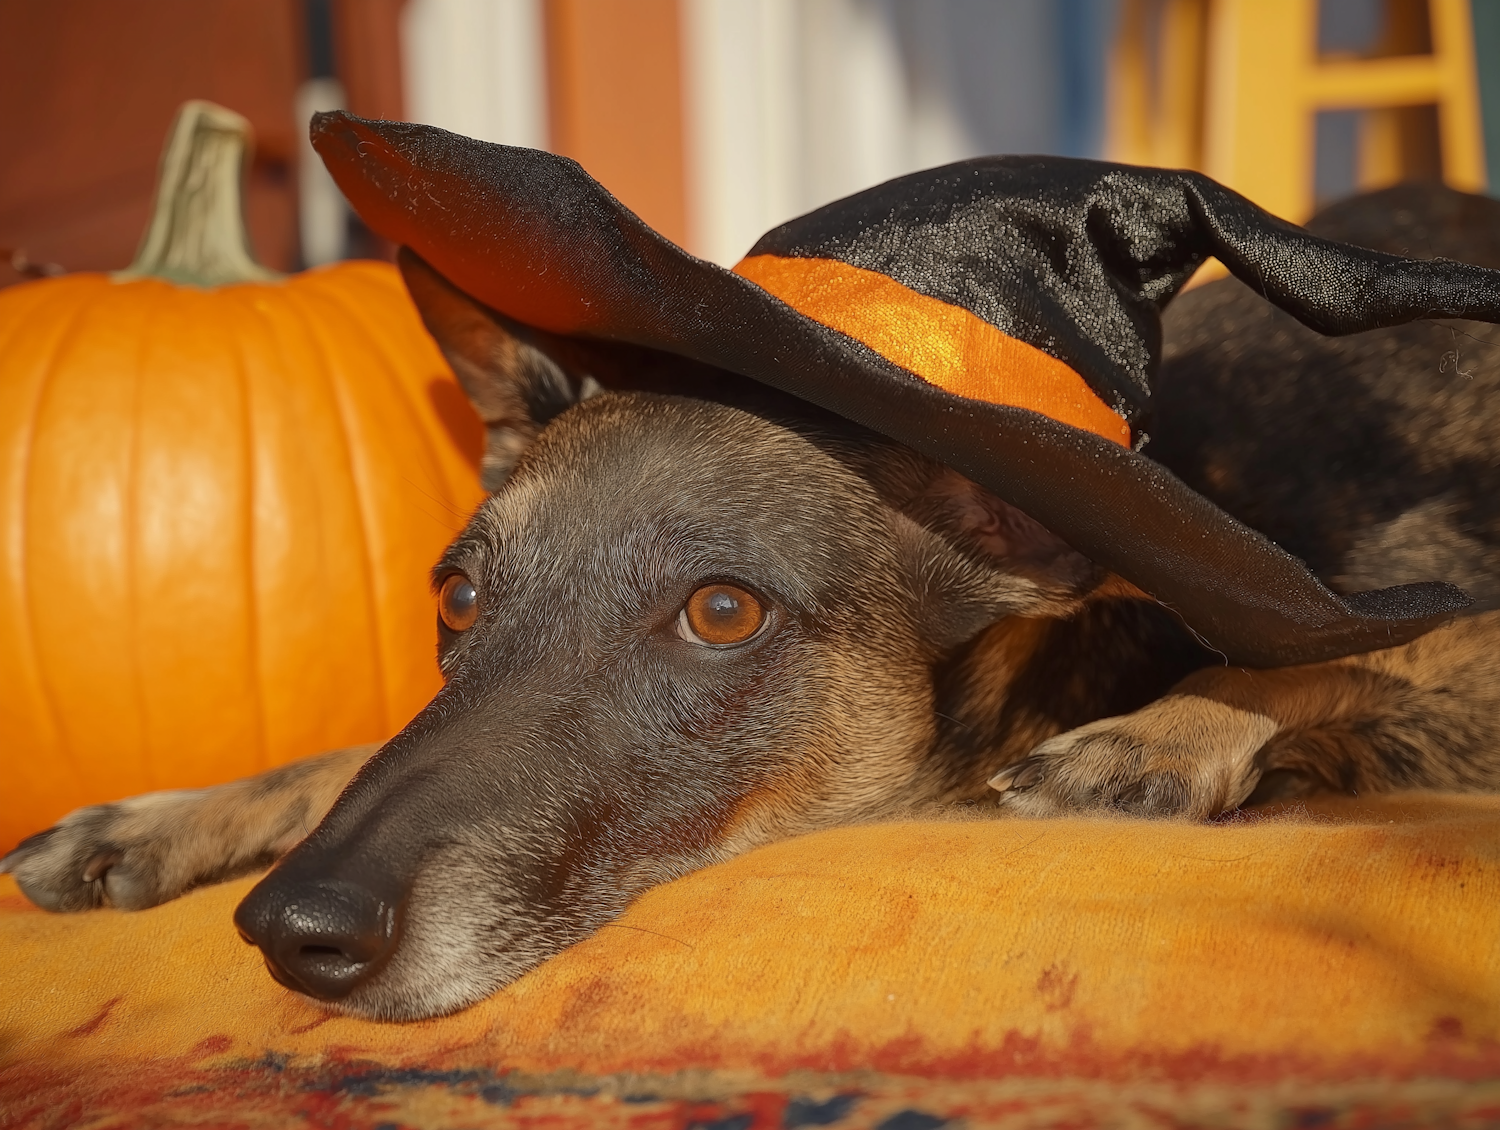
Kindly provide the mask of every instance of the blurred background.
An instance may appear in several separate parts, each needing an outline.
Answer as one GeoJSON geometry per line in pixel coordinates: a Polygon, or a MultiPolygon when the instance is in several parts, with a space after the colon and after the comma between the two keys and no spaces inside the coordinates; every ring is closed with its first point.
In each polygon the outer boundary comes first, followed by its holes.
{"type": "Polygon", "coordinates": [[[1341,195],[1406,179],[1441,178],[1470,191],[1486,191],[1500,165],[1500,0],[46,0],[0,0],[0,285],[59,270],[116,269],[129,263],[146,223],[160,147],[175,108],[186,98],[210,98],[248,116],[259,138],[246,208],[260,261],[282,270],[389,252],[348,213],[305,141],[311,112],[343,106],[361,115],[426,122],[486,140],[551,149],[575,158],[654,227],[699,255],[731,265],[765,229],[827,201],[911,170],[988,152],[1052,153],[1201,168],[1293,221],[1341,195]]]}

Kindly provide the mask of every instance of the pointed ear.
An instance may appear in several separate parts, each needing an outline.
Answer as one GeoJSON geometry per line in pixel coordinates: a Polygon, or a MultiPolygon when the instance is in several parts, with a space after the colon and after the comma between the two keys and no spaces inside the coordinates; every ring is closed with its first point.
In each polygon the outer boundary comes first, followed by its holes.
{"type": "Polygon", "coordinates": [[[1068,616],[1079,608],[1083,601],[1108,589],[1109,574],[1027,515],[951,469],[939,466],[913,491],[895,503],[910,523],[907,539],[925,601],[928,634],[940,649],[962,643],[1005,616],[1068,616]]]}
{"type": "Polygon", "coordinates": [[[1070,599],[1078,597],[1096,585],[1102,574],[1098,567],[1034,519],[952,470],[945,469],[927,485],[918,502],[928,521],[957,544],[998,568],[1033,580],[1043,591],[1070,599]]]}
{"type": "Polygon", "coordinates": [[[481,485],[494,492],[505,482],[518,459],[544,425],[568,407],[600,391],[600,385],[570,354],[577,354],[547,334],[521,325],[482,305],[457,288],[405,246],[398,253],[398,266],[423,322],[440,347],[486,427],[487,441],[481,465],[481,485]]]}

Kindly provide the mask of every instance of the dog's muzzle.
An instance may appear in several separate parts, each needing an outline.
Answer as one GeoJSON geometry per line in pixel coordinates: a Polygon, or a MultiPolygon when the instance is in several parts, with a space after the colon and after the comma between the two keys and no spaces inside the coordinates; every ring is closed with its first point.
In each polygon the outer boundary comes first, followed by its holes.
{"type": "Polygon", "coordinates": [[[344,880],[305,880],[273,871],[241,902],[233,918],[243,939],[260,948],[271,976],[286,987],[323,1001],[341,1000],[384,967],[399,942],[404,898],[385,896],[362,885],[344,880]]]}

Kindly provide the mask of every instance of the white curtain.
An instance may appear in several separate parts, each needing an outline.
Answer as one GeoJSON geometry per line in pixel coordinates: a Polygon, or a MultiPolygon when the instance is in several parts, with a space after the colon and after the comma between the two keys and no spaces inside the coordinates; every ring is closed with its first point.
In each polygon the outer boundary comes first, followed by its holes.
{"type": "Polygon", "coordinates": [[[797,214],[894,176],[977,154],[1039,152],[1097,156],[1102,109],[1104,54],[1114,12],[1113,0],[683,0],[693,251],[724,264],[734,263],[763,231],[797,214]]]}
{"type": "Polygon", "coordinates": [[[406,111],[408,118],[482,140],[543,149],[547,143],[544,34],[539,0],[408,0],[401,18],[406,111]]]}

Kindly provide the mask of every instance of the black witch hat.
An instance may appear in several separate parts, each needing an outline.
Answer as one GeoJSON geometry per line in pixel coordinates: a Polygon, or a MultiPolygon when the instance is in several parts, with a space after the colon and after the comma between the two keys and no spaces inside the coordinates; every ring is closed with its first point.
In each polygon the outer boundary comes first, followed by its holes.
{"type": "Polygon", "coordinates": [[[1302,323],[1325,334],[1346,334],[1435,316],[1500,322],[1500,273],[1443,260],[1410,260],[1318,239],[1199,174],[1049,157],[986,157],[903,177],[827,206],[769,232],[733,272],[695,258],[648,227],[570,160],[542,152],[478,142],[431,127],[331,113],[314,118],[311,140],[346,196],[373,231],[410,247],[463,291],[517,321],[552,332],[661,349],[756,379],[861,423],[942,461],[1032,516],[1082,553],[1161,601],[1231,662],[1264,667],[1323,660],[1404,643],[1445,622],[1469,603],[1460,589],[1436,581],[1340,596],[1325,588],[1303,563],[1223,511],[1131,446],[1132,428],[1148,407],[1161,349],[1160,311],[1210,255],[1302,323]]]}

